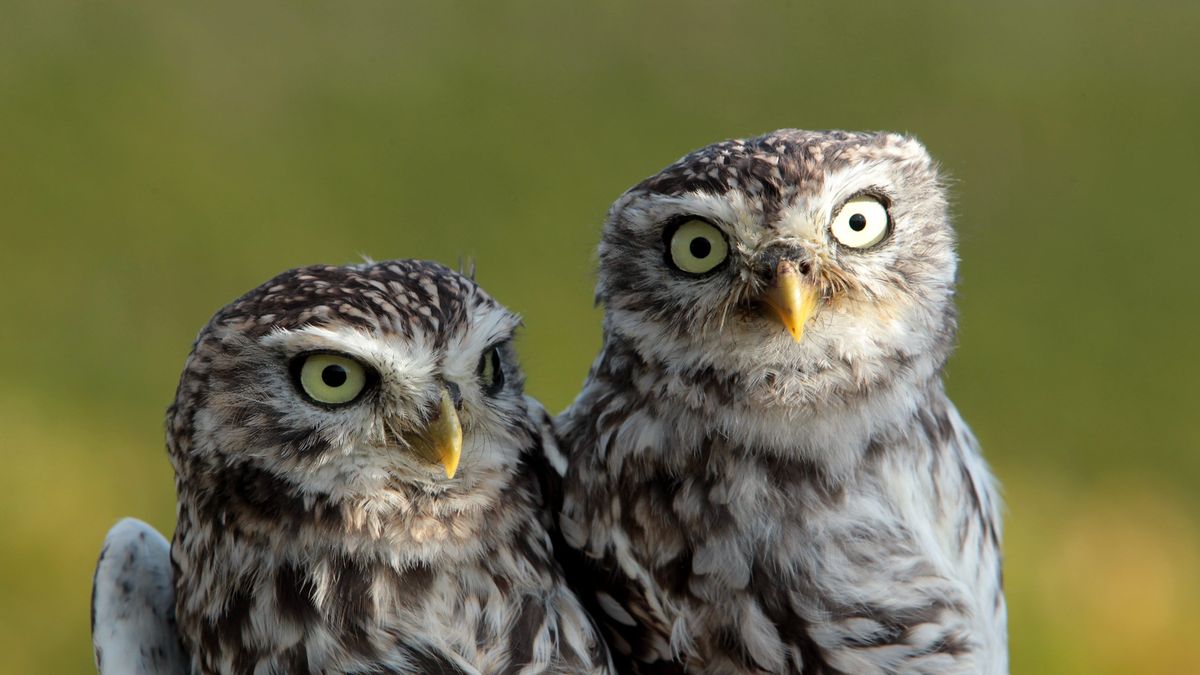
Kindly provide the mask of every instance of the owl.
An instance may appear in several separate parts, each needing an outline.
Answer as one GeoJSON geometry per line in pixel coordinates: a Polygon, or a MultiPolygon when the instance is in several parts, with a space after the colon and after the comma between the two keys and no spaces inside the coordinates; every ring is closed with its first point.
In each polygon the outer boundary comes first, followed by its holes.
{"type": "MultiPolygon", "coordinates": [[[[125,547],[142,553],[135,579],[173,578],[174,615],[183,652],[195,673],[421,672],[429,673],[610,673],[608,652],[578,598],[567,588],[551,547],[538,472],[552,438],[546,413],[523,393],[523,378],[511,344],[519,320],[467,277],[427,261],[393,261],[349,266],[310,266],[283,273],[220,310],[199,335],[185,366],[167,423],[169,456],[177,478],[178,520],[166,573],[164,547],[125,547]]],[[[161,599],[123,603],[145,616],[147,607],[163,607],[161,599]]],[[[99,597],[121,596],[98,577],[99,597]]],[[[126,630],[125,639],[144,647],[149,640],[126,630]]],[[[112,626],[111,614],[95,622],[112,626]]]]}
{"type": "Polygon", "coordinates": [[[781,130],[758,137],[717,143],[694,152],[630,189],[611,207],[599,249],[598,302],[605,307],[603,347],[574,403],[556,420],[564,470],[560,524],[578,591],[604,625],[619,668],[628,672],[751,673],[1001,673],[1007,671],[1006,610],[1001,581],[1000,518],[996,487],[975,440],[943,389],[941,372],[955,341],[956,244],[937,167],[919,141],[899,134],[781,130]]]}

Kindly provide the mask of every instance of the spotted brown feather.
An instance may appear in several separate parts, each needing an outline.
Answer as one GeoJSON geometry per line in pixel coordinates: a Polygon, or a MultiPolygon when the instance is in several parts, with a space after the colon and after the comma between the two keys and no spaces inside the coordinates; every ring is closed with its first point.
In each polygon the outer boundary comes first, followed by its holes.
{"type": "Polygon", "coordinates": [[[168,417],[169,454],[177,476],[180,515],[171,551],[179,632],[195,673],[268,672],[609,673],[607,652],[583,608],[564,583],[542,519],[541,487],[530,463],[547,436],[539,426],[545,414],[522,394],[522,377],[509,343],[518,320],[470,280],[432,262],[395,261],[343,267],[307,267],[281,274],[221,310],[198,336],[168,417]],[[292,360],[313,349],[346,354],[377,374],[375,388],[338,409],[315,405],[301,397],[287,367],[292,360]],[[463,432],[462,461],[452,479],[409,448],[405,440],[437,414],[437,392],[452,386],[458,393],[463,432]],[[488,392],[474,373],[483,352],[500,345],[505,386],[488,392]]]}
{"type": "Polygon", "coordinates": [[[953,346],[957,319],[953,302],[956,262],[944,191],[936,167],[920,143],[903,135],[782,130],[759,137],[722,142],[696,151],[629,190],[611,208],[600,246],[597,298],[605,307],[604,344],[580,395],[557,422],[562,451],[561,555],[590,571],[571,580],[604,626],[622,672],[757,673],[1006,673],[1005,605],[1000,580],[999,501],[974,439],[943,391],[940,372],[953,346]],[[718,226],[729,245],[728,259],[707,276],[687,275],[672,267],[664,250],[664,227],[690,217],[718,226]],[[765,312],[762,296],[787,258],[819,300],[798,342],[765,312]],[[870,250],[853,250],[834,239],[829,226],[841,205],[863,194],[886,205],[890,230],[870,250]]]}

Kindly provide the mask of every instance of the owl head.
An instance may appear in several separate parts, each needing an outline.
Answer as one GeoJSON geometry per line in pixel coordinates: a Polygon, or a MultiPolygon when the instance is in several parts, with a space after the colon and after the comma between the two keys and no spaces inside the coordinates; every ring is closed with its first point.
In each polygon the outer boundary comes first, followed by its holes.
{"type": "Polygon", "coordinates": [[[350,266],[313,266],[288,271],[261,285],[218,312],[200,334],[185,367],[168,421],[170,453],[182,483],[200,474],[229,475],[228,467],[247,468],[236,475],[267,475],[300,492],[352,498],[383,494],[406,487],[471,494],[473,484],[511,468],[530,439],[520,373],[511,344],[519,320],[467,278],[435,263],[403,260],[350,266]]]}
{"type": "Polygon", "coordinates": [[[955,322],[952,300],[956,265],[954,239],[936,166],[920,143],[904,135],[782,130],[754,138],[721,142],[692,153],[629,190],[611,207],[599,252],[598,300],[607,307],[606,329],[673,374],[709,388],[731,387],[757,406],[801,407],[845,400],[903,369],[933,371],[941,367],[953,341],[955,322]]]}

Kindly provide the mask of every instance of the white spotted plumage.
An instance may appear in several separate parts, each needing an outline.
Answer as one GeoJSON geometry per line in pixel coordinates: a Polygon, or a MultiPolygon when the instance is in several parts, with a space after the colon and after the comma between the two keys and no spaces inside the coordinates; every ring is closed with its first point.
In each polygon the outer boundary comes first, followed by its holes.
{"type": "MultiPolygon", "coordinates": [[[[519,320],[467,278],[431,262],[394,261],[343,267],[308,267],[284,273],[222,309],[200,334],[186,365],[168,420],[168,444],[179,496],[178,522],[171,551],[175,611],[180,639],[193,673],[278,672],[609,673],[608,652],[583,607],[566,585],[552,552],[536,469],[549,436],[547,415],[522,392],[523,379],[510,342],[519,320]],[[325,403],[303,379],[304,364],[314,354],[335,355],[345,367],[319,375],[329,388],[353,381],[362,391],[325,403]],[[362,378],[344,376],[346,367],[363,369],[362,378]],[[455,428],[461,435],[461,461],[455,447],[455,428]]],[[[98,576],[98,590],[110,582],[98,576]]]]}
{"type": "Polygon", "coordinates": [[[604,346],[578,398],[556,422],[569,465],[564,473],[561,532],[589,573],[578,575],[579,590],[605,624],[620,667],[633,672],[754,673],[1001,673],[1007,671],[1005,609],[1000,579],[999,506],[993,482],[968,429],[942,390],[941,369],[954,344],[956,258],[943,189],[934,164],[919,143],[902,135],[783,130],[752,139],[728,141],[699,150],[631,189],[613,205],[602,237],[597,298],[606,307],[604,346]],[[718,228],[728,241],[729,257],[707,274],[693,274],[674,265],[667,244],[675,224],[697,218],[718,228]],[[840,208],[852,199],[871,199],[887,208],[890,229],[881,242],[858,251],[835,240],[829,226],[840,208]],[[812,291],[816,309],[788,329],[769,304],[788,282],[812,291]]]}

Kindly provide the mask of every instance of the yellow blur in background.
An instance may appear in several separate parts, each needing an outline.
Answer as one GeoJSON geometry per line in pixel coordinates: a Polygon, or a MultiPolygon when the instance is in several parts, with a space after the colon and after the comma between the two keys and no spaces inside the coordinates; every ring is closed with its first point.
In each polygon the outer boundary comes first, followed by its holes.
{"type": "Polygon", "coordinates": [[[1200,3],[1078,1],[803,3],[785,0],[741,2],[603,2],[115,3],[0,0],[0,491],[0,672],[92,672],[88,608],[91,571],[104,533],[120,516],[136,515],[171,533],[175,494],[163,444],[162,418],[194,334],[217,308],[286,267],[371,257],[475,258],[481,284],[527,319],[519,345],[532,392],[557,411],[571,401],[599,345],[600,313],[592,308],[593,254],[606,208],[624,189],[699,145],[783,127],[899,130],[919,136],[949,172],[961,245],[960,346],[947,371],[948,387],[1004,484],[1012,657],[1014,673],[1200,673],[1200,358],[1200,232],[1195,205],[1200,172],[1200,3]]]}

